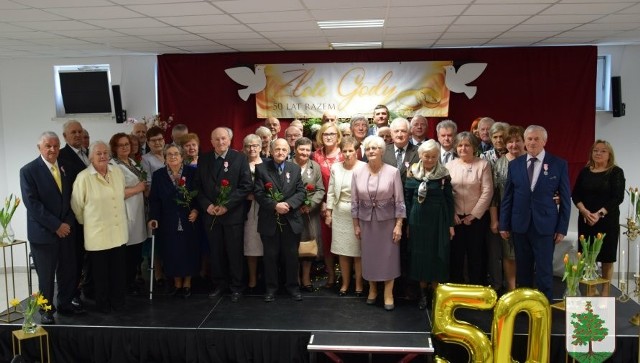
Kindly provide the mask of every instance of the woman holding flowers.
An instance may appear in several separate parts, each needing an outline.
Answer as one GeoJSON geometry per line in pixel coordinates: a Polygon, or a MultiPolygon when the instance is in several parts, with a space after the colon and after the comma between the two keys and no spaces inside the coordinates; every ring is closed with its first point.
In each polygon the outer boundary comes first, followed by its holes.
{"type": "Polygon", "coordinates": [[[191,295],[191,276],[199,271],[198,248],[198,232],[201,227],[195,224],[198,214],[194,198],[196,193],[193,188],[193,180],[195,169],[183,166],[183,149],[179,146],[172,144],[164,147],[164,156],[166,160],[166,166],[154,172],[151,190],[149,197],[149,220],[148,225],[150,229],[158,229],[157,240],[161,248],[164,270],[167,276],[172,276],[174,280],[174,288],[171,293],[187,298],[191,295]]]}
{"type": "Polygon", "coordinates": [[[352,260],[355,273],[355,293],[359,298],[363,293],[363,285],[360,242],[355,235],[351,213],[351,198],[352,176],[354,170],[362,167],[367,164],[357,159],[356,149],[360,147],[356,139],[350,136],[342,139],[340,148],[344,157],[344,162],[332,164],[327,197],[327,208],[325,216],[325,222],[332,230],[331,253],[339,256],[340,269],[342,276],[342,283],[338,295],[346,297],[351,280],[351,272],[352,260]]]}
{"type": "MultiPolygon", "coordinates": [[[[620,213],[619,206],[624,201],[625,179],[623,170],[616,165],[614,152],[610,143],[604,140],[596,140],[590,149],[589,160],[578,176],[572,194],[572,199],[580,214],[578,221],[578,234],[587,237],[595,238],[598,233],[606,234],[600,251],[596,260],[602,263],[602,277],[611,281],[613,270],[613,264],[616,260],[617,245],[620,227],[619,222],[620,213]]],[[[609,286],[607,284],[602,294],[608,295],[609,286]]],[[[579,245],[579,249],[581,252],[583,246],[579,245]]]]}
{"type": "MultiPolygon", "coordinates": [[[[337,126],[331,122],[327,122],[321,126],[316,135],[316,140],[318,147],[311,157],[315,161],[320,165],[323,184],[326,191],[328,189],[331,167],[334,163],[343,161],[344,157],[341,152],[339,146],[342,136],[337,126]]],[[[321,224],[323,245],[322,248],[327,274],[327,279],[326,288],[331,288],[336,284],[333,254],[331,252],[331,239],[332,241],[331,229],[324,224],[321,224]]],[[[321,206],[320,215],[323,219],[326,215],[326,197],[321,206]]]]}
{"type": "MultiPolygon", "coordinates": [[[[312,145],[312,141],[305,136],[295,141],[295,155],[292,161],[301,168],[301,176],[303,185],[305,185],[306,195],[305,204],[300,208],[305,228],[302,234],[311,238],[315,238],[317,243],[323,240],[321,239],[320,218],[320,207],[325,195],[325,189],[323,184],[320,165],[316,162],[310,159],[312,145]]],[[[310,277],[311,265],[314,258],[306,257],[301,259],[301,285],[306,292],[313,292],[314,288],[311,282],[310,277]]]]}
{"type": "Polygon", "coordinates": [[[122,133],[118,133],[113,135],[109,142],[111,150],[112,158],[110,164],[119,168],[123,172],[125,179],[125,206],[127,214],[128,230],[128,238],[126,252],[126,280],[130,295],[139,293],[139,288],[135,283],[135,279],[137,271],[137,267],[141,262],[143,242],[147,239],[147,234],[144,198],[144,193],[147,188],[146,178],[144,177],[143,172],[130,157],[131,141],[129,135],[122,133]]]}

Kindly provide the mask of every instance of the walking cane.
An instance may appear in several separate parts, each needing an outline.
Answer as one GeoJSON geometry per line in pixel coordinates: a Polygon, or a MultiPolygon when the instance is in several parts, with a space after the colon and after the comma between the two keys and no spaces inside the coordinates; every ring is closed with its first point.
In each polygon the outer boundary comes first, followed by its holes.
{"type": "Polygon", "coordinates": [[[149,296],[149,299],[151,300],[153,299],[153,295],[154,273],[154,269],[155,237],[155,230],[152,230],[151,243],[151,251],[149,268],[150,274],[149,296]]]}

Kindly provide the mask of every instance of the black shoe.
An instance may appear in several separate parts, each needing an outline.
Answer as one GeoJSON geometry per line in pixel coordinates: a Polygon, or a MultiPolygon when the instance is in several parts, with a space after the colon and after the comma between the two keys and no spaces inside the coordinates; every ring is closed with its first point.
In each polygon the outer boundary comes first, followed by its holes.
{"type": "Polygon", "coordinates": [[[272,293],[267,293],[266,295],[265,293],[264,300],[266,302],[271,302],[275,301],[275,295],[272,293]]]}
{"type": "Polygon", "coordinates": [[[395,307],[394,304],[384,304],[384,310],[388,312],[393,311],[395,307]]]}
{"type": "Polygon", "coordinates": [[[80,297],[74,297],[71,302],[72,305],[77,308],[81,308],[84,309],[84,305],[80,297]]]}
{"type": "Polygon", "coordinates": [[[310,285],[306,285],[302,287],[302,291],[310,293],[313,293],[315,290],[313,285],[311,283],[310,285]]]}
{"type": "Polygon", "coordinates": [[[231,296],[231,302],[235,303],[239,302],[240,299],[242,294],[239,292],[233,292],[231,296]]]}
{"type": "Polygon", "coordinates": [[[71,304],[65,307],[58,307],[57,309],[57,313],[63,315],[78,315],[86,313],[86,310],[82,307],[76,307],[75,305],[71,304]]]}
{"type": "Polygon", "coordinates": [[[41,312],[41,324],[46,325],[53,325],[55,324],[55,320],[52,312],[51,311],[41,312]]]}
{"type": "Polygon", "coordinates": [[[347,296],[347,291],[341,290],[338,292],[338,296],[340,297],[344,297],[347,296]]]}
{"type": "Polygon", "coordinates": [[[189,298],[191,295],[192,294],[191,289],[190,287],[183,287],[182,290],[182,297],[185,299],[189,298]]]}
{"type": "Polygon", "coordinates": [[[294,291],[296,292],[292,292],[291,295],[292,300],[297,301],[302,301],[303,299],[302,294],[298,291],[294,291]]]}
{"type": "Polygon", "coordinates": [[[224,289],[219,287],[213,291],[209,293],[208,297],[214,299],[212,298],[217,298],[222,296],[224,292],[224,289]]]}
{"type": "Polygon", "coordinates": [[[427,307],[427,298],[426,296],[422,296],[419,300],[418,306],[419,310],[425,310],[427,307]]]}
{"type": "Polygon", "coordinates": [[[362,291],[355,291],[355,297],[356,297],[360,298],[364,296],[364,292],[362,291]]]}
{"type": "Polygon", "coordinates": [[[181,288],[176,288],[175,286],[171,286],[166,290],[166,294],[169,296],[181,296],[182,293],[181,288]]]}

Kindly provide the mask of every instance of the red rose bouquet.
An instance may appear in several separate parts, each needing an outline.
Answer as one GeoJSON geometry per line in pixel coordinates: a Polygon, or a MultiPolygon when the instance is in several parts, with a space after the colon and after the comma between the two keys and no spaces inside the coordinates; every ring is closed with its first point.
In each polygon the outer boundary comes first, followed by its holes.
{"type": "MultiPolygon", "coordinates": [[[[266,182],[265,184],[265,188],[267,192],[269,195],[269,197],[277,203],[283,200],[284,198],[283,194],[275,189],[272,182],[266,182]]],[[[281,232],[282,232],[282,225],[283,225],[280,220],[280,216],[276,211],[275,215],[276,217],[276,221],[279,227],[281,232]]]]}
{"type": "Polygon", "coordinates": [[[305,198],[304,201],[304,205],[305,205],[309,207],[311,206],[311,198],[313,194],[315,191],[315,186],[312,184],[307,184],[305,188],[306,190],[305,198]]]}

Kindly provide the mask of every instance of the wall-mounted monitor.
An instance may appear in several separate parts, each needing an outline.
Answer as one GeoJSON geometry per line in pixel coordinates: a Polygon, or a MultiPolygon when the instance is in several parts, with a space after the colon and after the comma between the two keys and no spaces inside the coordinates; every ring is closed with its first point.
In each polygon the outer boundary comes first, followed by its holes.
{"type": "Polygon", "coordinates": [[[86,65],[82,66],[55,66],[55,72],[56,94],[56,117],[67,117],[75,115],[89,114],[96,115],[113,116],[113,101],[109,69],[109,65],[86,65]]]}

